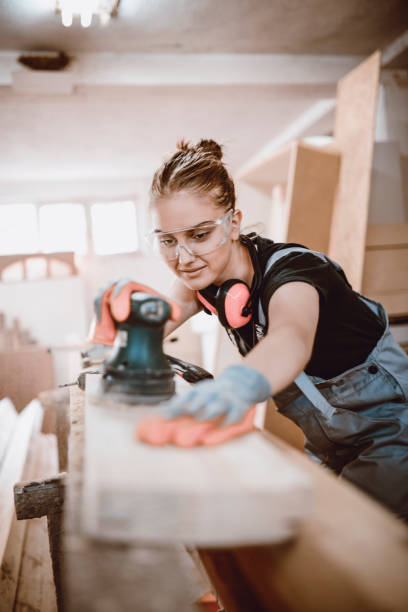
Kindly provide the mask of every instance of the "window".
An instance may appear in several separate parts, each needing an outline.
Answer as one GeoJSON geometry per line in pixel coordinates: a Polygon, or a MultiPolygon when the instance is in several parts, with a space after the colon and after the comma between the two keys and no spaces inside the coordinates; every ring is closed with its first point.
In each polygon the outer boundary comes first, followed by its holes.
{"type": "Polygon", "coordinates": [[[24,253],[34,253],[38,251],[39,242],[38,237],[37,212],[34,204],[2,204],[0,207],[0,254],[5,255],[24,253]]]}
{"type": "Polygon", "coordinates": [[[40,239],[40,246],[42,253],[72,251],[78,254],[85,254],[87,250],[86,217],[83,204],[49,204],[41,206],[39,213],[40,239]]]}
{"type": "Polygon", "coordinates": [[[99,255],[117,254],[131,252],[137,250],[138,246],[138,237],[136,211],[134,203],[129,201],[124,202],[108,203],[96,203],[92,205],[91,210],[92,228],[93,244],[95,253],[99,255]]]}
{"type": "MultiPolygon", "coordinates": [[[[79,255],[85,255],[89,249],[88,240],[92,237],[95,255],[109,255],[135,252],[138,248],[138,234],[137,209],[133,201],[117,201],[119,202],[95,203],[89,206],[89,215],[85,204],[77,203],[33,204],[0,204],[0,256],[4,255],[11,256],[24,254],[72,252],[79,255]]],[[[41,274],[38,261],[31,263],[30,274],[41,274]]],[[[16,269],[9,274],[18,274],[16,269]]]]}

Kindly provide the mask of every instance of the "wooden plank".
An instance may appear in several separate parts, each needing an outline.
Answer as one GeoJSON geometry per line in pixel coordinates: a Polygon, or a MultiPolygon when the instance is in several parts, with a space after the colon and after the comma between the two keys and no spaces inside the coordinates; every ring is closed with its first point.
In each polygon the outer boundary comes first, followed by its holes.
{"type": "Polygon", "coordinates": [[[41,603],[43,599],[44,578],[43,577],[46,567],[46,559],[48,539],[47,521],[44,516],[43,518],[30,519],[27,527],[27,531],[18,586],[14,611],[17,612],[25,612],[28,610],[42,610],[41,603]]]}
{"type": "MultiPolygon", "coordinates": [[[[20,568],[27,523],[24,521],[19,521],[16,516],[13,516],[9,534],[0,570],[0,610],[7,612],[13,610],[20,568]]],[[[24,468],[23,478],[28,480],[40,476],[41,461],[42,457],[41,451],[42,449],[39,441],[40,433],[33,436],[24,468]]]]}
{"type": "Polygon", "coordinates": [[[17,413],[12,402],[9,398],[0,399],[0,469],[13,431],[17,420],[17,413]]]}
{"type": "Polygon", "coordinates": [[[41,426],[42,416],[42,409],[38,400],[33,400],[22,412],[19,416],[4,460],[0,474],[0,559],[2,559],[6,546],[9,532],[14,512],[13,486],[17,481],[21,480],[24,466],[26,459],[30,440],[34,432],[37,432],[41,426]]]}
{"type": "MultiPolygon", "coordinates": [[[[105,398],[95,397],[87,382],[85,422],[84,478],[82,500],[82,529],[90,536],[115,541],[142,541],[160,543],[184,543],[216,546],[243,545],[265,542],[277,542],[293,537],[296,531],[296,523],[308,510],[312,501],[312,492],[307,478],[289,462],[256,431],[213,448],[197,447],[188,450],[172,446],[156,448],[134,439],[134,428],[139,419],[154,415],[156,409],[151,406],[126,406],[105,398]]],[[[91,381],[94,386],[99,382],[96,375],[91,381]]]]}
{"type": "MultiPolygon", "coordinates": [[[[56,612],[57,608],[55,591],[49,546],[49,538],[47,520],[45,516],[41,518],[34,518],[29,520],[27,526],[27,533],[24,548],[14,610],[18,612],[25,612],[29,610],[38,610],[42,612],[56,612]]],[[[45,478],[50,477],[57,469],[57,451],[55,435],[40,435],[41,453],[41,461],[39,470],[45,478]]]]}
{"type": "Polygon", "coordinates": [[[149,612],[172,612],[189,611],[194,608],[194,602],[203,594],[201,582],[197,582],[191,572],[191,562],[185,550],[179,546],[159,546],[149,547],[141,543],[136,546],[125,544],[118,546],[109,542],[92,541],[81,532],[80,525],[83,467],[83,461],[85,393],[77,387],[70,387],[70,430],[68,456],[69,465],[67,491],[64,518],[64,609],[68,612],[100,612],[101,607],[107,605],[116,610],[149,610],[149,612]]]}
{"type": "Polygon", "coordinates": [[[380,292],[384,293],[404,291],[408,290],[408,245],[404,248],[399,248],[376,250],[367,250],[365,260],[363,282],[363,293],[369,297],[372,293],[380,292]]]}
{"type": "Polygon", "coordinates": [[[304,469],[312,479],[316,495],[316,501],[309,516],[305,517],[295,540],[281,545],[221,551],[199,550],[200,554],[221,598],[225,603],[228,610],[242,610],[230,576],[231,568],[235,568],[241,584],[237,595],[243,590],[253,595],[246,603],[246,610],[289,612],[314,612],[322,610],[337,612],[383,612],[387,610],[395,612],[406,612],[408,600],[408,528],[386,509],[351,484],[339,478],[270,434],[264,434],[289,458],[304,469]]]}
{"type": "Polygon", "coordinates": [[[340,155],[336,152],[322,148],[315,147],[299,142],[296,148],[296,155],[288,185],[287,200],[286,204],[290,210],[285,241],[304,244],[312,249],[326,253],[328,252],[333,208],[339,175],[340,161],[340,155]]]}
{"type": "MultiPolygon", "coordinates": [[[[69,414],[69,388],[63,388],[40,392],[38,397],[49,416],[50,433],[56,433],[58,446],[58,460],[59,464],[58,471],[63,472],[67,471],[68,457],[69,414]]],[[[43,423],[43,431],[45,432],[43,423]]]]}
{"type": "Polygon", "coordinates": [[[64,501],[64,487],[65,474],[58,474],[58,475],[46,478],[29,480],[20,482],[14,485],[14,496],[16,515],[18,519],[40,518],[53,512],[60,512],[64,501]]]}
{"type": "Polygon", "coordinates": [[[342,158],[338,190],[335,199],[329,249],[329,256],[342,265],[351,284],[355,290],[361,291],[362,282],[369,200],[377,99],[381,57],[381,52],[376,52],[365,61],[340,80],[337,89],[337,102],[334,134],[336,147],[341,153],[342,158]]]}
{"type": "Polygon", "coordinates": [[[366,249],[382,247],[392,247],[406,245],[408,248],[408,223],[394,223],[390,224],[369,224],[367,228],[366,243],[366,249]]]}

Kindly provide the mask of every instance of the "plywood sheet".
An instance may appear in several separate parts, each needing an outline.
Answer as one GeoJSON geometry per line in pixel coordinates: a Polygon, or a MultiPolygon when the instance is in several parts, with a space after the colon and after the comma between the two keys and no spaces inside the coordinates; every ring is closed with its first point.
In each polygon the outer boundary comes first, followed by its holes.
{"type": "Polygon", "coordinates": [[[408,290],[408,244],[407,247],[373,250],[367,250],[365,260],[363,282],[363,293],[369,297],[374,292],[381,292],[383,293],[408,290]]]}
{"type": "Polygon", "coordinates": [[[184,449],[172,446],[156,448],[134,440],[134,428],[139,418],[153,414],[150,406],[128,407],[92,398],[88,389],[85,417],[85,442],[82,525],[85,533],[95,537],[121,541],[142,540],[146,542],[169,543],[180,542],[210,546],[225,546],[286,541],[295,534],[297,521],[309,512],[313,497],[308,478],[256,431],[217,447],[184,449]]]}
{"type": "Polygon", "coordinates": [[[381,52],[376,52],[365,61],[339,81],[337,92],[337,100],[334,135],[336,145],[342,156],[339,184],[334,206],[329,251],[329,256],[342,265],[350,282],[355,290],[361,290],[363,271],[366,230],[367,224],[375,126],[378,88],[380,70],[381,52]]]}
{"type": "Polygon", "coordinates": [[[326,253],[328,252],[331,225],[334,201],[338,180],[340,164],[340,155],[335,152],[308,146],[300,141],[297,146],[288,187],[287,200],[286,204],[290,210],[286,241],[304,244],[309,248],[326,253]]]}
{"type": "Polygon", "coordinates": [[[366,243],[366,248],[391,247],[404,245],[408,248],[408,223],[394,223],[388,224],[369,224],[367,228],[366,243]]]}

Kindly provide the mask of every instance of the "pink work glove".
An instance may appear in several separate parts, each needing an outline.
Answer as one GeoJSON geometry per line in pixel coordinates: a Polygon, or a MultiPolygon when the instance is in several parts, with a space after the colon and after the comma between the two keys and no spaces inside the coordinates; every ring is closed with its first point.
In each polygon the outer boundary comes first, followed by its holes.
{"type": "Polygon", "coordinates": [[[95,311],[95,317],[91,325],[90,340],[92,343],[101,344],[107,346],[112,346],[114,342],[116,334],[116,322],[124,321],[129,317],[130,311],[130,297],[133,292],[141,292],[151,294],[160,297],[169,303],[171,307],[171,320],[176,321],[179,319],[181,312],[179,305],[147,286],[125,278],[116,281],[112,282],[100,290],[94,301],[95,311]]]}
{"type": "Polygon", "coordinates": [[[135,436],[142,441],[152,445],[161,446],[169,444],[173,444],[180,447],[189,448],[200,445],[211,446],[220,444],[254,430],[254,425],[255,407],[251,407],[247,412],[241,421],[225,426],[222,425],[222,419],[207,421],[198,421],[190,416],[185,416],[173,419],[167,419],[163,417],[142,420],[137,426],[135,432],[135,436]]]}

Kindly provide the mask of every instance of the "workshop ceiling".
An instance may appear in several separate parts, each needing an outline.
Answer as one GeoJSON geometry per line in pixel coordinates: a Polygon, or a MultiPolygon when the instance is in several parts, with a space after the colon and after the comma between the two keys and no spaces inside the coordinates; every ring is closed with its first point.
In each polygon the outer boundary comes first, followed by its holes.
{"type": "MultiPolygon", "coordinates": [[[[212,137],[225,144],[226,159],[233,173],[266,146],[281,144],[315,115],[321,101],[335,100],[337,80],[378,48],[382,48],[401,35],[408,27],[408,1],[401,0],[120,0],[119,15],[104,28],[95,21],[89,28],[82,28],[76,20],[71,28],[64,27],[55,9],[55,0],[0,0],[0,152],[0,202],[48,196],[46,185],[56,184],[65,197],[81,197],[87,190],[105,196],[108,182],[125,184],[127,180],[149,177],[168,151],[172,151],[178,138],[212,137]],[[73,92],[62,95],[46,90],[28,69],[17,64],[18,55],[24,51],[63,51],[76,60],[73,70],[54,77],[74,78],[73,92]],[[23,93],[15,88],[18,77],[28,79],[33,86],[23,93]]],[[[398,56],[392,67],[401,69],[398,56]]],[[[50,75],[50,87],[58,80],[50,75]]]]}
{"type": "Polygon", "coordinates": [[[53,0],[0,0],[0,50],[63,50],[73,52],[207,53],[268,53],[358,55],[366,55],[382,47],[402,33],[408,24],[408,1],[402,0],[120,0],[118,16],[105,28],[96,24],[86,30],[77,23],[69,28],[63,28],[53,0]]]}

